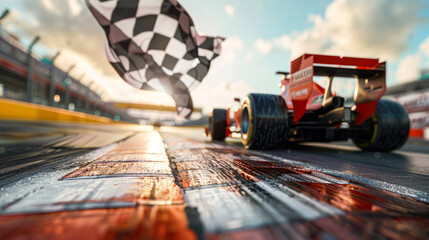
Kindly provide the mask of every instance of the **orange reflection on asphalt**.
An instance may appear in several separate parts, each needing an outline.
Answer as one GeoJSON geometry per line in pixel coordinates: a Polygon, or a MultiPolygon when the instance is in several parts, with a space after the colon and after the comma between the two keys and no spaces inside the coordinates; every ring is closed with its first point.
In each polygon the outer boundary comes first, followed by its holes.
{"type": "Polygon", "coordinates": [[[319,201],[324,202],[349,212],[361,211],[368,212],[382,212],[394,214],[417,214],[427,212],[427,204],[410,198],[400,196],[396,194],[381,190],[354,184],[333,184],[321,183],[299,182],[288,182],[284,184],[302,193],[319,201]]]}
{"type": "Polygon", "coordinates": [[[38,214],[8,215],[0,216],[0,239],[120,239],[124,238],[129,239],[180,239],[178,240],[196,239],[195,233],[187,227],[187,221],[184,206],[139,206],[135,208],[105,209],[98,209],[78,211],[38,214]]]}
{"type": "Polygon", "coordinates": [[[299,221],[290,223],[233,231],[216,234],[208,234],[207,239],[212,240],[219,240],[223,239],[234,240],[244,239],[261,240],[288,239],[345,239],[349,240],[366,239],[426,239],[429,233],[428,229],[429,219],[411,217],[403,218],[378,217],[348,214],[350,215],[327,217],[312,221],[299,221]]]}

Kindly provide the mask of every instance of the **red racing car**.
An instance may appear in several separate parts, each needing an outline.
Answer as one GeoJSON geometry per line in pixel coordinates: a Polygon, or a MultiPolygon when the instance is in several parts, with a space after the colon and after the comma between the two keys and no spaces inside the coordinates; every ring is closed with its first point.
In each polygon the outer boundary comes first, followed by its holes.
{"type": "Polygon", "coordinates": [[[305,54],[291,62],[291,72],[277,72],[283,76],[280,86],[283,93],[276,95],[251,93],[241,100],[241,109],[214,109],[210,115],[208,132],[213,140],[223,141],[226,137],[239,137],[244,146],[251,149],[270,149],[289,142],[325,142],[352,139],[355,144],[363,150],[380,151],[391,151],[399,148],[408,140],[409,122],[407,113],[400,104],[387,100],[380,100],[386,90],[386,63],[375,59],[342,57],[322,55],[305,54]],[[351,103],[345,104],[345,98],[338,95],[332,91],[332,84],[335,78],[354,78],[356,83],[351,103]],[[314,81],[315,76],[328,77],[325,88],[314,81]]]}

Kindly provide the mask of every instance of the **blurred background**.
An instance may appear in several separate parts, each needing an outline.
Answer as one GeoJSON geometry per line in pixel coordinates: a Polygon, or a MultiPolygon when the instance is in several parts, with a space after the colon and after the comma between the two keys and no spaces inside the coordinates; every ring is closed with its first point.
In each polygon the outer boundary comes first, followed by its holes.
{"type": "MultiPolygon", "coordinates": [[[[279,93],[278,85],[279,79],[273,73],[278,70],[289,70],[290,60],[306,52],[350,56],[379,58],[383,61],[388,61],[387,80],[388,90],[385,96],[403,104],[409,113],[412,124],[411,136],[429,139],[429,36],[428,12],[429,1],[423,0],[402,1],[334,0],[308,1],[264,1],[222,0],[214,2],[186,0],[180,1],[192,16],[200,34],[226,36],[221,56],[213,62],[211,70],[203,83],[191,93],[197,110],[189,122],[176,117],[173,100],[166,94],[135,89],[123,82],[110,66],[104,56],[104,34],[87,9],[83,0],[54,1],[50,0],[4,0],[0,10],[0,98],[21,101],[109,118],[115,121],[124,121],[143,124],[168,125],[204,125],[207,121],[207,114],[214,107],[224,107],[234,106],[233,97],[241,97],[250,92],[279,93]]],[[[354,81],[337,81],[335,91],[353,93],[354,81]]]]}

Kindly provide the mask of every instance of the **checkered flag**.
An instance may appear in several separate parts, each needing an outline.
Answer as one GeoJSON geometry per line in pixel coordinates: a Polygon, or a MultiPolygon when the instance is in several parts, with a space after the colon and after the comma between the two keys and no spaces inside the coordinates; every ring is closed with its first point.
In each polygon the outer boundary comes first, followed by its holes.
{"type": "Polygon", "coordinates": [[[189,90],[199,84],[209,71],[210,62],[220,54],[221,44],[224,39],[219,37],[214,38],[198,35],[192,20],[184,8],[175,0],[86,0],[88,6],[96,19],[105,31],[107,37],[106,52],[108,60],[125,81],[136,88],[166,92],[175,100],[177,112],[180,116],[189,118],[193,110],[193,105],[189,90]]]}

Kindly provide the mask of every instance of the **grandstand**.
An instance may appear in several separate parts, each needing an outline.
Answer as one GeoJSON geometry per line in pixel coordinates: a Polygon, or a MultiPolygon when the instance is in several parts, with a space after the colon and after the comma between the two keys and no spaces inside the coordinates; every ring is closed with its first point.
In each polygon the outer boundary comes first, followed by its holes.
{"type": "Polygon", "coordinates": [[[67,70],[63,70],[54,64],[54,62],[60,51],[51,58],[34,53],[33,48],[39,39],[38,35],[29,46],[25,46],[18,37],[0,27],[0,98],[22,101],[85,113],[93,115],[106,117],[117,120],[136,122],[137,120],[129,116],[124,109],[118,108],[113,105],[104,103],[99,93],[98,93],[69,74],[75,66],[69,66],[67,70]]]}
{"type": "Polygon", "coordinates": [[[402,104],[405,108],[408,113],[411,123],[410,137],[424,138],[429,140],[429,69],[426,70],[422,71],[421,76],[418,80],[410,82],[404,83],[389,87],[388,88],[385,96],[394,100],[402,104]]]}

